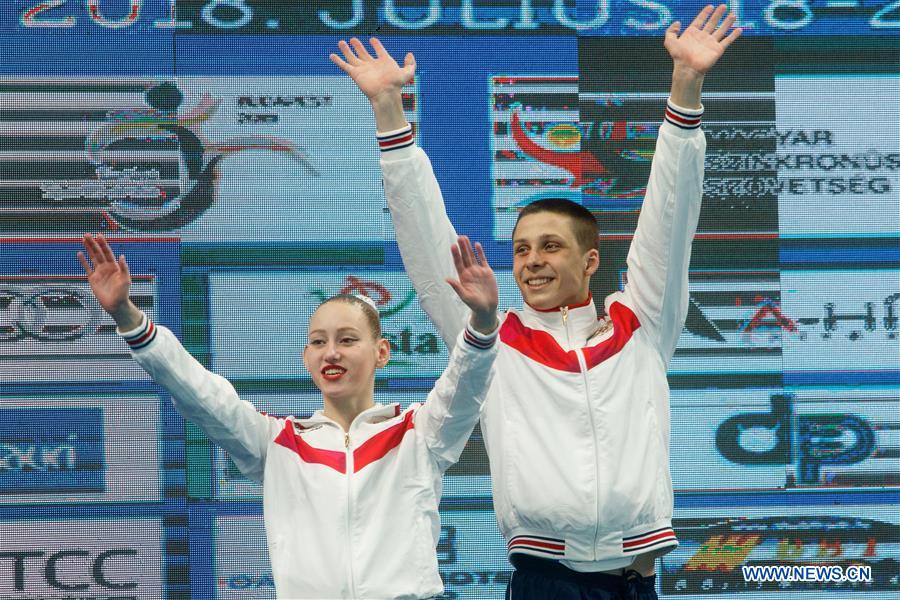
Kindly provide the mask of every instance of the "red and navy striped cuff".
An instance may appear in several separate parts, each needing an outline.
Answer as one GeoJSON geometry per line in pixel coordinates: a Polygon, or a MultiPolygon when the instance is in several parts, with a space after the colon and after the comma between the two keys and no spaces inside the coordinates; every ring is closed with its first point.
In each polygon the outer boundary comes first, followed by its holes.
{"type": "Polygon", "coordinates": [[[704,111],[702,107],[699,109],[686,109],[674,104],[669,100],[666,107],[665,116],[666,121],[682,129],[690,130],[699,128],[701,124],[701,119],[704,111]]]}
{"type": "Polygon", "coordinates": [[[476,331],[468,323],[464,332],[464,341],[468,344],[478,349],[486,350],[492,347],[496,341],[499,328],[495,329],[491,334],[486,335],[476,331]]]}
{"type": "Polygon", "coordinates": [[[648,532],[642,534],[623,538],[623,553],[627,554],[632,553],[643,552],[650,549],[673,545],[678,545],[677,539],[675,534],[671,527],[666,527],[648,532]]]}
{"type": "Polygon", "coordinates": [[[381,152],[386,152],[414,145],[414,137],[411,125],[407,124],[406,126],[400,129],[383,133],[378,133],[376,137],[380,148],[381,152]]]}
{"type": "Polygon", "coordinates": [[[516,553],[522,553],[558,559],[565,556],[565,551],[566,547],[565,540],[540,536],[520,535],[510,539],[507,545],[508,549],[508,555],[516,553]]]}
{"type": "Polygon", "coordinates": [[[128,333],[122,334],[123,338],[129,346],[131,350],[138,350],[147,346],[152,343],[156,336],[157,332],[155,325],[151,319],[145,315],[142,325],[138,328],[128,333]]]}

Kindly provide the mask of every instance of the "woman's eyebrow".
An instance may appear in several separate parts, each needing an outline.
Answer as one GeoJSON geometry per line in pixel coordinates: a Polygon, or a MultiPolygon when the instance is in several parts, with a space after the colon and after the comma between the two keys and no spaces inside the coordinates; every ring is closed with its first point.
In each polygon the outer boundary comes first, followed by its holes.
{"type": "MultiPolygon", "coordinates": [[[[361,330],[353,326],[344,326],[346,327],[341,327],[336,330],[337,333],[341,333],[350,332],[357,333],[361,330]]],[[[312,336],[314,334],[327,334],[326,330],[319,328],[308,331],[308,336],[312,336]]]]}

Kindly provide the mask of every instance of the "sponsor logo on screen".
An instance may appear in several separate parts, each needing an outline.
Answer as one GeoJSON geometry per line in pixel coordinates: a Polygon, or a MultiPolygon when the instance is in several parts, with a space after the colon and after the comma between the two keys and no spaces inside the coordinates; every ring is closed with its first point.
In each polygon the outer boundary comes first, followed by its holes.
{"type": "MultiPolygon", "coordinates": [[[[795,239],[854,237],[853,247],[867,244],[856,236],[871,238],[879,247],[878,237],[896,237],[900,211],[897,200],[900,183],[900,150],[893,126],[900,118],[900,108],[894,100],[900,88],[900,79],[894,69],[890,75],[852,75],[853,94],[831,94],[827,103],[813,104],[803,101],[808,97],[828,92],[850,81],[847,75],[813,77],[780,73],[774,81],[778,102],[778,156],[774,157],[778,172],[778,181],[759,182],[756,187],[773,186],[779,194],[780,229],[782,238],[795,239]]],[[[900,15],[900,3],[893,2],[893,9],[895,16],[900,15]]],[[[874,251],[869,256],[878,257],[882,252],[874,251]]]]}
{"type": "MultiPolygon", "coordinates": [[[[125,342],[118,336],[114,320],[102,310],[96,301],[85,278],[58,276],[25,276],[0,276],[0,378],[11,381],[56,381],[60,379],[147,379],[146,373],[134,364],[125,342]]],[[[135,305],[153,318],[157,307],[155,276],[133,275],[131,298],[135,305]]]]}
{"type": "Polygon", "coordinates": [[[0,337],[1,342],[14,342],[28,337],[42,342],[58,341],[69,341],[96,334],[99,330],[103,312],[91,293],[73,286],[46,286],[42,287],[14,285],[7,284],[0,288],[0,306],[4,306],[2,313],[4,317],[0,337]]]}
{"type": "Polygon", "coordinates": [[[689,302],[685,325],[680,337],[670,368],[670,373],[780,373],[782,366],[782,340],[786,330],[791,331],[796,328],[785,316],[781,308],[781,287],[778,271],[698,271],[689,272],[689,302]]]}
{"type": "Polygon", "coordinates": [[[162,582],[161,537],[159,521],[150,519],[110,520],[99,518],[88,520],[41,520],[7,521],[0,523],[0,597],[26,600],[34,598],[49,600],[146,600],[163,597],[162,582]]]}
{"type": "MultiPolygon", "coordinates": [[[[806,312],[806,316],[792,316],[785,313],[780,304],[777,292],[770,290],[768,294],[755,294],[750,297],[749,316],[732,322],[726,319],[707,317],[708,313],[714,312],[714,306],[702,304],[707,296],[701,292],[692,293],[686,330],[690,334],[716,341],[726,341],[723,332],[730,330],[740,333],[746,343],[757,347],[769,341],[776,342],[793,333],[792,340],[804,341],[810,336],[824,340],[837,336],[842,336],[851,341],[861,340],[870,335],[879,335],[887,339],[897,339],[900,293],[894,293],[871,301],[859,300],[856,311],[848,302],[827,301],[821,304],[820,311],[814,307],[806,312]],[[820,316],[814,316],[817,311],[820,316]]],[[[741,294],[736,291],[733,295],[733,307],[742,308],[741,294]]]]}
{"type": "MultiPolygon", "coordinates": [[[[787,482],[787,487],[829,484],[833,486],[853,482],[860,484],[867,481],[872,485],[887,483],[896,477],[896,469],[878,473],[868,469],[860,473],[825,476],[829,467],[841,467],[860,463],[873,456],[878,448],[875,427],[866,419],[856,414],[844,413],[812,413],[796,414],[791,395],[773,395],[769,412],[741,412],[725,419],[718,427],[715,434],[715,444],[720,454],[728,460],[742,466],[792,465],[794,469],[787,482]]],[[[895,455],[898,448],[882,448],[885,453],[895,455]]],[[[897,427],[899,423],[889,423],[889,427],[897,427]]]]}
{"type": "MultiPolygon", "coordinates": [[[[163,442],[161,464],[159,419],[160,397],[153,395],[102,395],[84,393],[66,396],[35,396],[4,395],[0,397],[0,505],[39,504],[67,505],[81,503],[134,501],[153,502],[159,500],[162,493],[160,471],[183,470],[183,465],[167,458],[174,442],[163,442]]],[[[177,478],[165,477],[164,486],[177,486],[177,478]]]]}
{"type": "Polygon", "coordinates": [[[743,271],[691,271],[689,275],[689,303],[685,326],[680,338],[671,367],[672,373],[703,372],[771,372],[831,369],[898,369],[896,343],[900,321],[900,294],[895,289],[896,271],[811,272],[743,271]]]}
{"type": "MultiPolygon", "coordinates": [[[[184,93],[174,81],[117,83],[106,81],[47,81],[43,90],[34,90],[34,82],[22,82],[22,90],[8,83],[4,90],[15,97],[19,119],[39,123],[27,128],[29,135],[3,141],[4,150],[27,143],[31,152],[19,152],[15,172],[9,175],[0,193],[33,209],[43,207],[45,214],[97,212],[103,224],[111,231],[122,229],[156,232],[175,230],[199,218],[216,200],[219,184],[219,162],[230,155],[251,150],[283,153],[296,161],[299,174],[316,175],[304,151],[294,141],[264,134],[229,136],[210,135],[208,124],[223,102],[223,98],[204,94],[193,104],[184,103],[184,93]],[[49,162],[38,160],[37,150],[51,155],[49,162]],[[74,93],[75,102],[64,103],[62,99],[74,93]]],[[[331,103],[329,97],[294,96],[287,102],[284,98],[239,97],[240,123],[278,120],[277,110],[304,108],[331,103]],[[261,104],[270,109],[260,115],[261,104]]],[[[3,121],[3,129],[15,126],[14,120],[3,121]]]]}
{"type": "Polygon", "coordinates": [[[895,269],[844,270],[833,269],[826,271],[783,270],[781,274],[783,289],[781,306],[784,315],[795,323],[797,332],[785,333],[783,342],[785,381],[805,385],[815,384],[816,372],[834,373],[836,377],[846,379],[841,373],[858,374],[872,383],[879,382],[889,384],[896,382],[900,368],[900,354],[898,350],[898,318],[900,314],[900,273],[895,269]]]}
{"type": "MultiPolygon", "coordinates": [[[[437,551],[440,575],[445,585],[445,595],[449,598],[466,597],[470,594],[484,594],[489,590],[497,593],[505,589],[510,580],[511,573],[503,563],[499,554],[493,554],[496,563],[482,559],[477,565],[468,554],[470,549],[465,547],[466,543],[479,544],[477,540],[473,539],[470,531],[453,524],[443,524],[441,528],[437,551]]],[[[446,513],[447,520],[455,520],[459,518],[459,513],[446,513]]],[[[493,513],[474,513],[475,518],[492,517],[493,513]]],[[[492,550],[502,550],[502,548],[492,548],[492,550]]]]}
{"type": "MultiPolygon", "coordinates": [[[[0,103],[16,108],[0,112],[0,153],[5,160],[0,172],[0,231],[56,233],[104,230],[154,233],[187,232],[187,239],[209,239],[210,234],[190,225],[201,221],[216,233],[214,242],[229,238],[260,240],[260,229],[270,239],[317,238],[334,227],[334,238],[383,239],[382,207],[369,201],[381,190],[376,159],[363,169],[360,154],[370,152],[370,147],[323,158],[347,129],[356,137],[366,104],[363,96],[349,93],[353,82],[338,76],[307,77],[256,77],[153,79],[9,79],[0,81],[0,103]],[[339,220],[317,222],[315,228],[302,219],[336,203],[359,213],[343,228],[339,220]],[[255,191],[266,196],[263,209],[254,196],[255,191]],[[258,228],[248,235],[248,220],[258,228]],[[301,199],[309,211],[296,210],[301,199]]],[[[416,123],[414,93],[405,89],[403,97],[411,122],[416,123]]]]}
{"type": "MultiPolygon", "coordinates": [[[[374,301],[381,314],[382,335],[390,342],[392,355],[388,365],[377,373],[378,377],[438,378],[446,365],[448,352],[445,344],[416,299],[415,293],[405,273],[386,271],[361,271],[356,273],[310,271],[290,273],[272,272],[214,274],[210,276],[210,310],[213,323],[211,346],[214,369],[225,377],[240,378],[270,378],[307,377],[301,359],[309,317],[324,298],[343,293],[366,295],[374,301]],[[253,339],[248,339],[247,332],[253,330],[253,339]]],[[[501,306],[516,306],[522,302],[510,272],[500,270],[497,274],[501,306]]]]}
{"type": "Polygon", "coordinates": [[[36,575],[42,577],[45,586],[61,592],[83,592],[91,588],[120,592],[137,589],[138,583],[130,580],[127,574],[129,570],[129,563],[133,563],[139,551],[133,548],[117,548],[104,550],[71,549],[52,552],[37,550],[6,552],[0,551],[0,563],[8,561],[12,563],[11,576],[5,577],[12,582],[12,589],[18,592],[28,592],[26,580],[36,575]]]}
{"type": "Polygon", "coordinates": [[[779,389],[729,389],[675,390],[672,394],[672,478],[676,492],[704,492],[793,490],[799,494],[814,489],[882,489],[900,484],[897,462],[900,450],[895,438],[900,425],[894,409],[899,401],[896,391],[882,386],[844,386],[840,387],[796,388],[789,393],[779,389]],[[697,470],[696,464],[704,464],[703,470],[697,470]]]}
{"type": "Polygon", "coordinates": [[[106,478],[103,408],[14,408],[0,408],[0,494],[63,494],[77,492],[104,492],[106,478]]]}
{"type": "Polygon", "coordinates": [[[270,590],[274,595],[274,580],[271,572],[260,573],[254,572],[241,572],[239,573],[230,573],[220,576],[217,581],[219,589],[233,591],[245,591],[270,590]]]}

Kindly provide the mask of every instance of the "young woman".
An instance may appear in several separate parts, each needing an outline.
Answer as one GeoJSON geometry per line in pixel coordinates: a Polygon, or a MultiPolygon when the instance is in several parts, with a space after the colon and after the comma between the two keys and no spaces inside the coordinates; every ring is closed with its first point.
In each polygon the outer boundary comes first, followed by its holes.
{"type": "Polygon", "coordinates": [[[480,246],[461,236],[452,251],[458,277],[447,281],[472,312],[450,355],[449,364],[425,402],[401,411],[399,405],[379,405],[373,400],[375,370],[388,364],[390,344],[381,336],[377,310],[372,302],[357,296],[337,296],[323,302],[312,315],[302,360],[322,394],[324,408],[308,418],[276,418],[259,413],[251,404],[240,399],[230,382],[200,366],[167,328],[156,325],[129,301],[130,275],[124,254],[116,258],[104,237],[85,235],[83,241],[87,254],[77,253],[99,304],[112,316],[137,361],[172,397],[176,409],[230,454],[238,468],[247,476],[262,483],[265,523],[276,592],[281,598],[428,598],[443,592],[435,550],[440,530],[438,507],[443,472],[457,460],[479,416],[489,383],[495,352],[498,295],[495,278],[480,246]]]}

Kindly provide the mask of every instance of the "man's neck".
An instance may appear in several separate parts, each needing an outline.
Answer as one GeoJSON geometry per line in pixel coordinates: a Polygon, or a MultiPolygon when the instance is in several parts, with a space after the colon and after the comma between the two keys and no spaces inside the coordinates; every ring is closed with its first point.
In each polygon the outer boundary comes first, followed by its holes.
{"type": "Polygon", "coordinates": [[[568,300],[561,304],[550,308],[538,308],[525,301],[526,304],[536,311],[541,312],[551,312],[558,311],[564,307],[570,308],[577,307],[586,306],[592,299],[590,291],[586,291],[582,297],[581,295],[581,300],[569,301],[568,300]]]}

